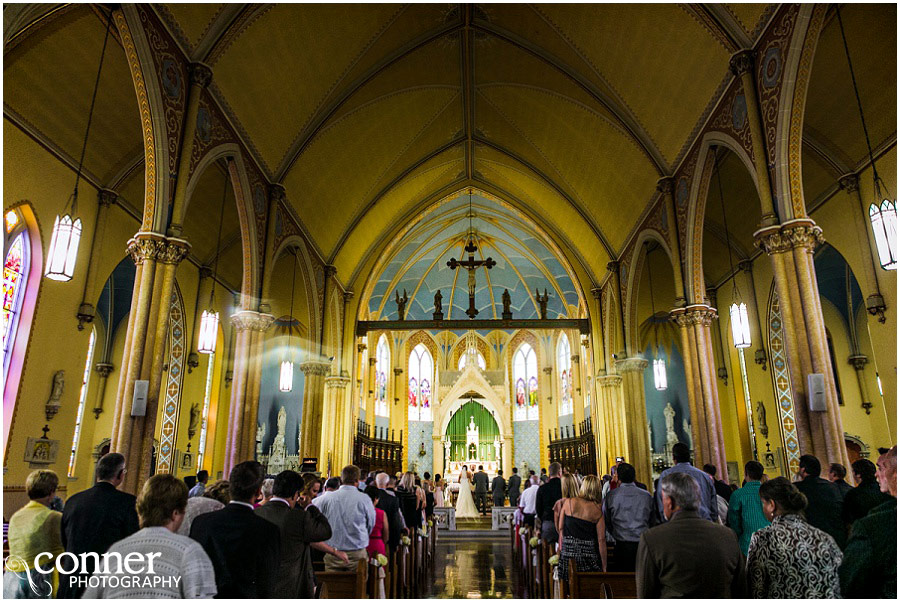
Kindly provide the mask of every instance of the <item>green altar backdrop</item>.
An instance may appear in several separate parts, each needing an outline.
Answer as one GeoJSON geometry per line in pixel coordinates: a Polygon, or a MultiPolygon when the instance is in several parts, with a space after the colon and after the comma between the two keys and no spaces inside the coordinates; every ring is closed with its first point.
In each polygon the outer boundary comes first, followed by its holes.
{"type": "Polygon", "coordinates": [[[466,452],[467,432],[472,417],[479,433],[478,459],[486,461],[494,461],[499,460],[494,446],[494,442],[500,434],[499,427],[491,412],[477,401],[470,400],[461,406],[452,417],[448,425],[446,433],[451,443],[451,461],[460,462],[469,461],[466,452]]]}

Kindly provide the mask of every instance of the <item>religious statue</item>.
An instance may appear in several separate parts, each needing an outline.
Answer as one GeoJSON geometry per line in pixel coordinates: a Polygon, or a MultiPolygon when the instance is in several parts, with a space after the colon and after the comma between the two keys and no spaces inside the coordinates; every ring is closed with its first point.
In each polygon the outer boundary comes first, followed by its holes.
{"type": "Polygon", "coordinates": [[[653,444],[652,430],[652,426],[651,422],[648,421],[647,425],[647,429],[649,444],[649,448],[652,453],[654,451],[653,444]]]}
{"type": "Polygon", "coordinates": [[[279,411],[277,417],[277,432],[273,443],[269,451],[268,468],[269,472],[275,474],[281,472],[285,467],[286,458],[285,439],[286,409],[282,406],[279,411]]]}
{"type": "Polygon", "coordinates": [[[668,447],[678,442],[678,438],[675,430],[674,423],[675,411],[670,402],[667,404],[663,412],[665,417],[666,425],[666,443],[668,447]]]}
{"type": "Polygon", "coordinates": [[[398,320],[405,320],[406,306],[408,302],[408,296],[405,288],[403,289],[404,294],[402,298],[400,296],[398,291],[395,291],[395,301],[397,305],[398,315],[398,320]]]}
{"type": "Polygon", "coordinates": [[[442,293],[438,289],[434,296],[434,307],[433,320],[443,320],[442,303],[442,293]]]}
{"type": "Polygon", "coordinates": [[[500,458],[501,444],[500,439],[498,436],[493,443],[495,450],[495,460],[499,460],[500,458]]]}
{"type": "Polygon", "coordinates": [[[264,422],[258,425],[256,432],[256,453],[257,457],[262,455],[262,442],[266,432],[266,423],[264,422]]]}
{"type": "Polygon", "coordinates": [[[196,402],[191,405],[189,413],[189,417],[188,434],[189,440],[192,439],[196,432],[196,430],[200,420],[200,415],[201,411],[199,403],[196,402]]]}
{"type": "Polygon", "coordinates": [[[451,442],[449,438],[445,438],[443,443],[445,451],[445,457],[447,465],[449,465],[451,457],[451,442]]]}
{"type": "Polygon", "coordinates": [[[61,404],[61,398],[64,388],[64,370],[59,370],[54,373],[52,381],[51,393],[49,398],[45,405],[45,413],[48,421],[52,419],[55,416],[59,409],[61,404]]]}
{"type": "Polygon", "coordinates": [[[536,299],[539,305],[540,309],[540,319],[547,319],[547,304],[549,297],[545,288],[543,297],[536,288],[536,299]]]}
{"type": "Polygon", "coordinates": [[[758,400],[756,408],[757,421],[757,425],[761,434],[766,438],[768,437],[768,428],[766,420],[766,410],[763,402],[759,401],[758,400]]]}
{"type": "Polygon", "coordinates": [[[446,265],[452,269],[460,268],[465,268],[468,272],[467,282],[469,297],[469,307],[465,313],[473,320],[479,312],[475,306],[476,279],[475,272],[479,267],[484,267],[489,270],[497,264],[491,257],[481,260],[475,260],[474,255],[478,248],[473,237],[467,243],[464,249],[469,256],[467,260],[459,261],[454,257],[449,260],[446,265]]]}
{"type": "Polygon", "coordinates": [[[692,430],[689,423],[687,419],[685,418],[682,425],[683,431],[685,435],[688,440],[687,443],[689,448],[693,448],[692,430]]]}
{"type": "Polygon", "coordinates": [[[507,320],[512,319],[511,304],[511,297],[507,289],[505,289],[502,295],[502,304],[503,308],[502,313],[502,319],[507,320]]]}

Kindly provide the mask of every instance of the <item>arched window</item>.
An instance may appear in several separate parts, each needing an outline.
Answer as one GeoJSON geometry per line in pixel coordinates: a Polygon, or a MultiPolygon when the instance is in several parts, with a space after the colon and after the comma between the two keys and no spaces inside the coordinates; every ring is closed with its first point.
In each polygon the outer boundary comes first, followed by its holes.
{"type": "Polygon", "coordinates": [[[95,342],[95,333],[92,329],[89,340],[89,344],[84,368],[77,412],[73,438],[68,468],[68,476],[73,478],[74,474],[76,453],[80,437],[85,403],[86,398],[95,342]]]}
{"type": "Polygon", "coordinates": [[[418,344],[411,353],[409,359],[409,373],[408,412],[409,420],[424,421],[432,420],[431,398],[434,379],[434,369],[432,356],[423,344],[418,344]]]}
{"type": "MultiPolygon", "coordinates": [[[[478,367],[482,370],[486,370],[486,362],[483,356],[480,351],[477,354],[477,359],[478,367]]],[[[459,359],[458,366],[458,370],[461,371],[465,368],[466,355],[464,352],[459,359]]]]}
{"type": "Polygon", "coordinates": [[[528,343],[522,343],[514,355],[513,366],[513,377],[515,385],[515,394],[516,402],[514,414],[514,421],[539,420],[538,394],[537,361],[535,352],[528,343]]]}
{"type": "Polygon", "coordinates": [[[869,213],[881,265],[886,270],[897,270],[897,249],[896,245],[897,229],[897,214],[895,204],[886,199],[881,202],[880,207],[874,204],[870,204],[869,213]]]}
{"type": "Polygon", "coordinates": [[[30,243],[27,230],[21,217],[16,210],[9,210],[5,216],[6,234],[5,240],[7,251],[5,257],[3,276],[3,307],[2,322],[3,344],[3,376],[6,383],[8,375],[8,370],[17,331],[30,265],[30,243]]]}
{"type": "Polygon", "coordinates": [[[565,333],[561,333],[557,348],[557,371],[559,375],[560,391],[560,401],[558,405],[560,416],[571,414],[573,413],[573,400],[572,389],[573,391],[571,360],[571,353],[568,338],[565,333]]]}
{"type": "Polygon", "coordinates": [[[390,368],[390,353],[386,336],[382,335],[379,340],[376,350],[376,361],[375,368],[376,372],[375,397],[375,406],[374,410],[376,416],[389,417],[387,398],[388,376],[388,372],[390,368]]]}

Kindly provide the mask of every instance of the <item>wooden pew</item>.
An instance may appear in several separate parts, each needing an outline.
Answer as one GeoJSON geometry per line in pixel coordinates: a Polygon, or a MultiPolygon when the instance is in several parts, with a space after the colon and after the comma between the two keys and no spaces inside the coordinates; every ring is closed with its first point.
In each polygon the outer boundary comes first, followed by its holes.
{"type": "Polygon", "coordinates": [[[549,563],[549,559],[555,552],[555,544],[550,544],[542,539],[538,548],[539,552],[538,557],[538,564],[540,584],[541,584],[540,593],[542,598],[553,598],[553,584],[552,571],[549,563]]]}
{"type": "Polygon", "coordinates": [[[366,586],[368,570],[366,559],[360,559],[358,563],[356,572],[344,571],[317,571],[315,574],[317,582],[323,587],[323,598],[341,598],[362,599],[366,597],[366,586]]]}
{"type": "Polygon", "coordinates": [[[574,558],[569,560],[569,573],[567,585],[570,598],[637,598],[637,588],[634,572],[577,572],[574,558]]]}

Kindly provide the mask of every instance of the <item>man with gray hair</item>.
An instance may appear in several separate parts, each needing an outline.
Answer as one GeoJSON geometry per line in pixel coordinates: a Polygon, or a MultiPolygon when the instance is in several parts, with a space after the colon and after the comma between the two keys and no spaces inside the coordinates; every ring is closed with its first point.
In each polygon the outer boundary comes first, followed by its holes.
{"type": "Polygon", "coordinates": [[[733,530],[700,517],[698,510],[701,504],[700,489],[694,478],[686,472],[674,472],[660,478],[663,514],[668,522],[644,532],[641,536],[637,552],[636,569],[637,598],[679,597],[698,598],[743,598],[747,596],[746,585],[745,562],[733,530]]]}
{"type": "Polygon", "coordinates": [[[378,472],[375,477],[375,484],[378,489],[378,507],[386,513],[389,525],[389,546],[393,552],[399,545],[402,531],[405,527],[404,519],[400,510],[399,500],[393,491],[387,489],[391,479],[390,475],[385,472],[378,472]]]}
{"type": "Polygon", "coordinates": [[[552,462],[549,467],[549,479],[538,488],[535,506],[536,517],[541,521],[541,538],[550,543],[556,543],[559,538],[555,524],[554,507],[557,501],[562,498],[561,483],[562,466],[557,462],[552,462]]]}

